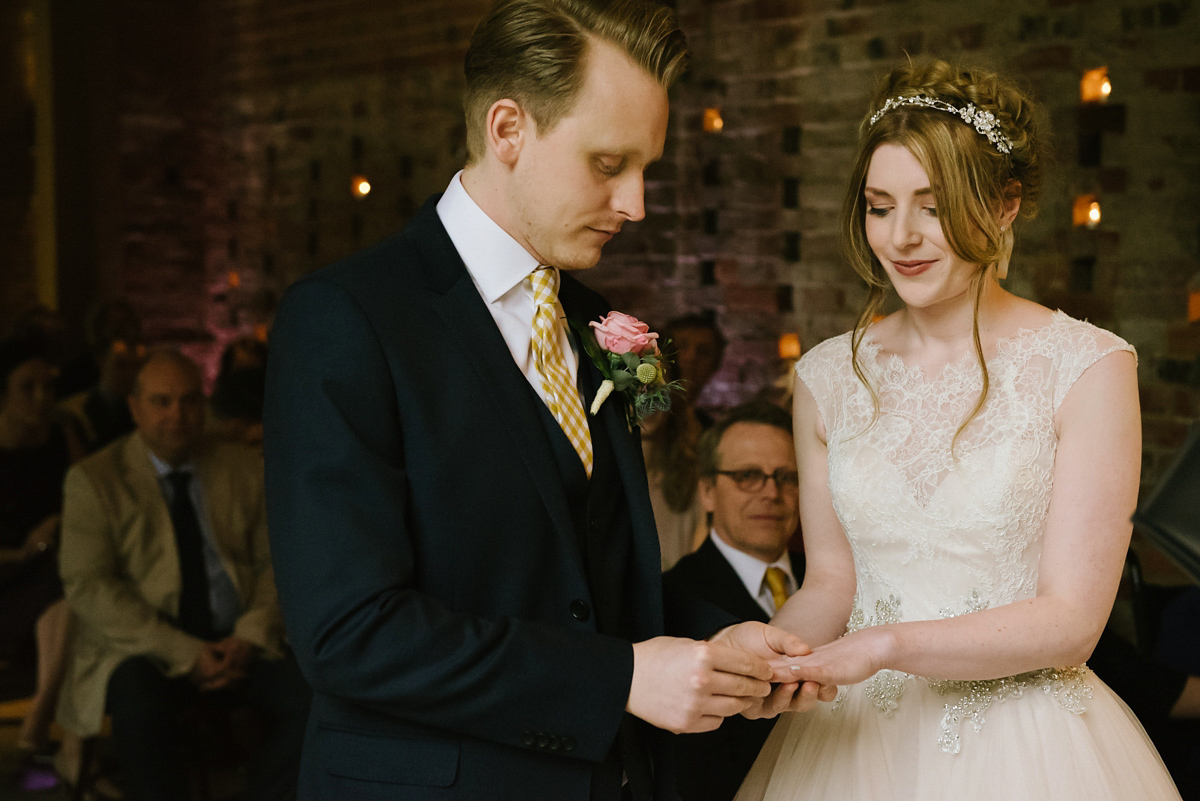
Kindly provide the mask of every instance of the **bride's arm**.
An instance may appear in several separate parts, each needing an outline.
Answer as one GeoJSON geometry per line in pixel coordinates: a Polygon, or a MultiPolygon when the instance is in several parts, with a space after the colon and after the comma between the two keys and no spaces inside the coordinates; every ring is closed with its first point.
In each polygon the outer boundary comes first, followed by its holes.
{"type": "Polygon", "coordinates": [[[826,433],[815,399],[802,380],[796,380],[794,397],[794,437],[800,481],[799,498],[806,564],[802,585],[770,622],[793,633],[812,647],[828,643],[845,632],[856,586],[853,560],[849,544],[833,508],[828,483],[826,433]]]}
{"type": "Polygon", "coordinates": [[[800,677],[827,683],[846,684],[861,681],[879,669],[889,668],[932,678],[967,680],[995,678],[1047,667],[1077,665],[1088,658],[1106,622],[1113,603],[1131,533],[1130,517],[1135,507],[1139,480],[1141,444],[1135,360],[1130,353],[1116,352],[1101,359],[1083,373],[1061,403],[1056,422],[1059,441],[1053,471],[1053,489],[1045,527],[1036,598],[946,620],[901,623],[864,629],[816,650],[811,656],[793,659],[800,677]]]}

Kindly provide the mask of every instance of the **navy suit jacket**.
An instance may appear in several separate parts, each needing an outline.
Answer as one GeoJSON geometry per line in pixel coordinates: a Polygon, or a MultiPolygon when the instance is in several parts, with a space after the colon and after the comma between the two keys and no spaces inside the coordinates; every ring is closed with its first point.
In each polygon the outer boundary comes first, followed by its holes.
{"type": "MultiPolygon", "coordinates": [[[[774,726],[775,719],[750,720],[737,715],[725,720],[717,730],[708,733],[679,735],[676,739],[678,789],[683,801],[729,801],[733,798],[774,726]]],[[[770,617],[749,593],[737,573],[709,537],[696,551],[683,558],[663,576],[668,591],[710,602],[741,620],[769,621],[770,617]]],[[[805,563],[802,553],[789,553],[796,581],[803,581],[805,563]]]]}
{"type": "MultiPolygon", "coordinates": [[[[279,594],[292,647],[315,693],[301,771],[300,799],[589,799],[593,770],[609,756],[623,719],[634,664],[630,640],[597,632],[594,593],[622,593],[633,613],[627,634],[636,641],[664,633],[664,608],[657,541],[637,432],[629,430],[616,397],[603,405],[597,423],[607,432],[632,519],[633,544],[621,587],[589,587],[579,537],[538,404],[436,214],[434,196],[401,234],[295,283],[281,303],[272,336],[265,415],[265,438],[269,528],[279,594]]],[[[564,272],[559,296],[568,318],[594,320],[610,311],[603,299],[564,272]]],[[[703,637],[731,620],[685,601],[669,604],[676,632],[703,637]]],[[[645,738],[656,766],[669,764],[659,749],[656,729],[645,738]]],[[[585,355],[579,368],[598,386],[598,373],[585,355]]]]}

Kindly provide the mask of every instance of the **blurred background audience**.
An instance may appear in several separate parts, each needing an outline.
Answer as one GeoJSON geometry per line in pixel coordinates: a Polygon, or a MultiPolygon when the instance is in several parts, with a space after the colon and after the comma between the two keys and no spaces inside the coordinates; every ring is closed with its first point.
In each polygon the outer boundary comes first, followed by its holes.
{"type": "Polygon", "coordinates": [[[681,382],[682,391],[674,394],[670,411],[648,418],[642,425],[642,443],[655,519],[659,534],[662,570],[667,570],[684,555],[693,551],[707,531],[706,515],[699,503],[696,492],[698,475],[696,444],[702,432],[713,424],[712,417],[698,405],[704,389],[720,366],[726,343],[711,313],[696,313],[673,319],[660,331],[670,379],[681,382]]]}
{"type": "Polygon", "coordinates": [[[0,342],[0,657],[9,669],[18,669],[23,662],[36,664],[36,689],[17,736],[19,784],[29,786],[48,783],[37,774],[47,771],[35,761],[48,754],[50,731],[62,678],[70,619],[58,573],[57,564],[63,479],[71,463],[82,455],[82,444],[65,420],[56,412],[55,383],[58,371],[41,341],[29,338],[0,342]]]}

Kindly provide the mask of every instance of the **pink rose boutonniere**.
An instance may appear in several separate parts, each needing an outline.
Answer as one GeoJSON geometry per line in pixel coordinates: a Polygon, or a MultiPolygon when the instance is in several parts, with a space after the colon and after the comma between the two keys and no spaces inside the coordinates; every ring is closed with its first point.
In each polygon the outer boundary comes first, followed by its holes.
{"type": "Polygon", "coordinates": [[[601,320],[590,322],[587,327],[572,321],[573,325],[579,333],[585,349],[604,377],[589,411],[594,416],[613,391],[622,393],[628,402],[627,417],[630,425],[637,424],[648,415],[670,409],[672,390],[681,388],[678,382],[666,382],[662,354],[658,346],[658,334],[650,331],[647,324],[627,314],[612,311],[601,320]]]}

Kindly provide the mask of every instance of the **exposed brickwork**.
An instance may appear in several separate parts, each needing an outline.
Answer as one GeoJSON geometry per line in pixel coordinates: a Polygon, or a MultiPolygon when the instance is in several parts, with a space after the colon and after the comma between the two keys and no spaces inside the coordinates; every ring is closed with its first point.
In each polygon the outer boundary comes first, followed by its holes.
{"type": "MultiPolygon", "coordinates": [[[[1200,5],[1189,0],[1012,0],[1004,4],[916,0],[677,0],[678,12],[694,49],[694,70],[672,91],[672,121],[664,159],[647,174],[647,220],[628,226],[585,280],[607,293],[614,305],[657,323],[687,311],[711,307],[733,345],[704,402],[719,406],[737,403],[775,376],[777,335],[796,330],[807,348],[850,327],[864,292],[842,263],[837,242],[838,212],[859,123],[875,80],[907,54],[952,57],[1018,74],[1046,105],[1062,164],[1049,177],[1039,219],[1021,223],[1009,284],[1014,290],[1117,331],[1138,346],[1147,424],[1145,480],[1158,476],[1195,408],[1179,400],[1185,365],[1200,349],[1182,347],[1186,281],[1200,269],[1200,235],[1193,210],[1200,204],[1200,64],[1195,53],[1200,5]],[[1078,83],[1084,69],[1107,65],[1115,88],[1108,106],[1081,108],[1078,83]],[[1086,192],[1099,195],[1104,219],[1095,231],[1070,227],[1072,198],[1086,192]],[[725,124],[721,133],[702,132],[703,110],[718,107],[725,124]]],[[[463,164],[465,135],[459,103],[462,53],[487,0],[111,0],[92,40],[108,100],[93,107],[95,251],[102,293],[130,293],[146,315],[152,334],[182,341],[209,357],[229,338],[269,319],[273,299],[295,278],[392,233],[463,164]],[[356,174],[371,180],[372,193],[356,201],[349,187],[356,174]]],[[[3,170],[13,269],[0,278],[0,309],[29,293],[33,244],[22,238],[23,185],[3,170]]],[[[3,136],[20,134],[21,86],[7,66],[1,73],[3,136]]],[[[0,47],[12,53],[23,0],[0,10],[0,47]]],[[[4,165],[28,163],[3,147],[4,165]]]]}
{"type": "MultiPolygon", "coordinates": [[[[837,216],[858,124],[876,79],[906,53],[948,57],[1017,74],[1047,107],[1061,161],[1049,177],[1039,218],[1020,225],[1009,285],[1018,292],[1115,330],[1139,347],[1143,391],[1169,400],[1146,410],[1146,482],[1154,481],[1180,442],[1193,405],[1173,400],[1189,391],[1159,378],[1161,362],[1185,357],[1169,353],[1167,330],[1184,320],[1184,284],[1200,267],[1200,236],[1193,211],[1200,199],[1200,105],[1188,88],[1197,81],[1194,45],[1200,26],[1200,8],[1186,2],[1142,4],[1100,0],[1020,0],[1007,4],[1001,16],[991,4],[922,2],[889,3],[843,0],[807,3],[793,15],[778,12],[762,20],[759,2],[682,0],[678,6],[696,53],[696,71],[675,99],[675,118],[694,121],[702,107],[719,106],[726,124],[721,135],[701,135],[691,123],[678,136],[691,160],[679,162],[681,204],[699,204],[739,221],[736,237],[723,232],[694,239],[700,259],[717,259],[744,284],[750,274],[761,284],[795,286],[795,310],[770,316],[778,330],[799,330],[806,347],[850,327],[863,290],[842,264],[837,243],[837,216]],[[1107,65],[1115,87],[1108,106],[1080,108],[1079,81],[1084,69],[1107,65]],[[1094,231],[1071,228],[1071,200],[1076,193],[1097,193],[1102,203],[1103,223],[1094,231]],[[777,231],[799,232],[799,260],[742,245],[777,231]],[[720,183],[691,194],[707,161],[721,163],[720,183]],[[799,153],[785,153],[778,147],[788,125],[799,125],[799,153]],[[785,54],[770,46],[771,36],[784,30],[796,32],[785,54]],[[781,197],[798,191],[798,209],[784,208],[781,197]],[[1079,166],[1082,157],[1099,156],[1090,166],[1079,166]],[[753,170],[731,168],[749,162],[753,170]]],[[[773,341],[762,334],[761,320],[741,311],[742,285],[730,303],[730,283],[723,281],[719,316],[726,330],[765,360],[773,341]]],[[[717,399],[743,397],[754,388],[742,384],[739,366],[731,363],[721,375],[717,399]]],[[[680,232],[690,233],[689,217],[680,215],[680,232]]],[[[680,282],[683,297],[695,290],[680,282]]]]}

